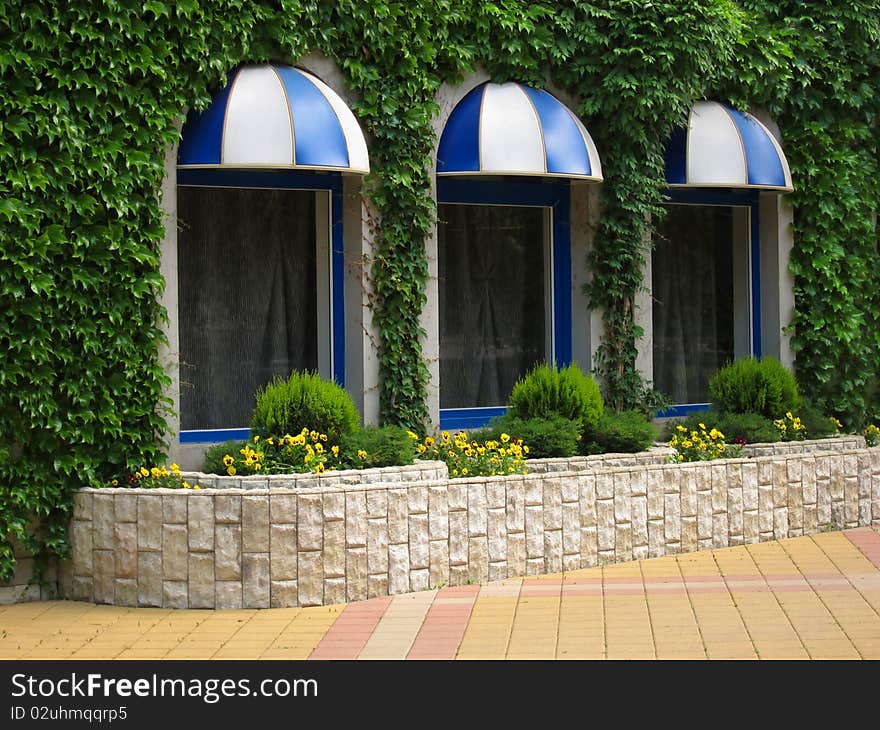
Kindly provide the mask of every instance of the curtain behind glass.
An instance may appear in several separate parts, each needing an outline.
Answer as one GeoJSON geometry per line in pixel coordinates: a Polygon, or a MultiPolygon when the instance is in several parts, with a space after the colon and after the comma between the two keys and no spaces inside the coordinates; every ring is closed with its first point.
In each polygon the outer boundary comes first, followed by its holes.
{"type": "Polygon", "coordinates": [[[547,316],[545,311],[544,212],[542,208],[501,206],[444,204],[439,206],[438,250],[440,322],[440,408],[497,406],[505,403],[516,380],[534,365],[545,360],[545,331],[547,316]]]}
{"type": "Polygon", "coordinates": [[[178,187],[178,259],[181,378],[181,430],[241,427],[249,426],[256,390],[276,375],[287,376],[293,369],[317,369],[315,213],[314,191],[178,187]]]}
{"type": "Polygon", "coordinates": [[[671,205],[664,221],[660,224],[652,258],[654,387],[670,396],[674,403],[708,403],[708,383],[711,375],[734,358],[733,251],[733,231],[732,210],[728,207],[671,205]]]}

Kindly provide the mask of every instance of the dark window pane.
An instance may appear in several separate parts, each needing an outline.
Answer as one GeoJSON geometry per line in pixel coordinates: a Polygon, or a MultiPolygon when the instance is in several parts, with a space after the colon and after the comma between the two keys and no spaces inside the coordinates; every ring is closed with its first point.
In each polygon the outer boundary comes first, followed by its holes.
{"type": "Polygon", "coordinates": [[[654,384],[657,389],[671,396],[674,403],[702,403],[708,401],[708,382],[715,371],[734,358],[733,237],[732,209],[728,207],[670,205],[666,219],[659,226],[652,259],[654,384]]]}
{"type": "Polygon", "coordinates": [[[181,430],[240,427],[249,426],[256,389],[275,375],[288,375],[292,369],[317,368],[315,193],[308,191],[267,190],[179,187],[178,192],[179,233],[178,238],[179,321],[181,372],[181,430]]]}
{"type": "Polygon", "coordinates": [[[544,212],[541,208],[500,206],[444,204],[439,206],[438,245],[440,324],[440,408],[504,405],[517,378],[534,365],[545,360],[547,316],[545,310],[544,212]]]}

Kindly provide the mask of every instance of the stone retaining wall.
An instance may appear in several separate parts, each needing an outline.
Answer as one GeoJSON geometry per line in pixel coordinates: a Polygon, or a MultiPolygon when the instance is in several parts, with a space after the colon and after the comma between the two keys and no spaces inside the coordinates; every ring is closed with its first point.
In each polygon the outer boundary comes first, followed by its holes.
{"type": "Polygon", "coordinates": [[[840,528],[880,524],[880,450],[863,448],[682,464],[636,463],[504,477],[386,483],[329,484],[320,476],[318,486],[308,489],[279,488],[179,490],[87,489],[77,493],[71,531],[72,561],[62,569],[62,592],[66,598],[122,605],[188,608],[232,608],[331,604],[435,587],[573,569],[668,554],[798,536],[833,526],[840,528]]]}

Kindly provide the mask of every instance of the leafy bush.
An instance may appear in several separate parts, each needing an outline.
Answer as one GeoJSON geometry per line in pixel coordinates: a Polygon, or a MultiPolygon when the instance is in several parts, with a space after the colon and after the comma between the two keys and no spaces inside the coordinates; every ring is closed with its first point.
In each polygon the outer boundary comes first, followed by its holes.
{"type": "Polygon", "coordinates": [[[220,443],[212,444],[206,451],[202,468],[202,472],[210,474],[221,474],[225,475],[227,472],[227,467],[224,463],[224,456],[231,454],[237,454],[248,442],[244,440],[230,440],[220,443]]]}
{"type": "Polygon", "coordinates": [[[367,468],[406,465],[413,463],[416,451],[414,442],[405,428],[395,426],[369,426],[360,428],[343,437],[340,445],[345,461],[356,468],[367,468]]]}
{"type": "Polygon", "coordinates": [[[767,356],[762,359],[747,358],[736,361],[718,371],[711,379],[709,385],[710,397],[715,408],[723,413],[756,413],[771,419],[778,418],[787,412],[796,410],[802,402],[794,376],[776,360],[767,356]]]}
{"type": "Polygon", "coordinates": [[[725,434],[727,440],[741,444],[772,443],[780,440],[779,432],[771,420],[755,413],[728,413],[715,419],[706,421],[725,434]]]}
{"type": "Polygon", "coordinates": [[[816,406],[812,402],[805,401],[796,412],[806,429],[806,437],[811,439],[818,438],[822,438],[839,434],[842,427],[841,423],[834,417],[826,415],[816,406]]]}
{"type": "Polygon", "coordinates": [[[605,411],[594,430],[585,432],[580,443],[580,453],[585,454],[610,453],[635,453],[648,450],[657,436],[657,429],[641,411],[631,410],[618,413],[605,411]]]}
{"type": "Polygon", "coordinates": [[[460,431],[453,436],[444,430],[439,440],[429,435],[417,444],[417,450],[421,458],[441,460],[446,463],[451,477],[456,478],[475,476],[491,476],[513,474],[523,474],[527,472],[525,459],[529,451],[529,447],[505,432],[501,434],[498,440],[477,441],[464,431],[460,431]]]}
{"type": "Polygon", "coordinates": [[[288,379],[277,377],[256,392],[256,403],[251,422],[252,433],[264,437],[298,434],[304,427],[308,431],[314,430],[326,435],[328,440],[336,445],[343,436],[351,433],[360,425],[360,416],[354,403],[346,391],[334,382],[322,379],[317,373],[305,371],[293,371],[288,379]]]}
{"type": "Polygon", "coordinates": [[[594,428],[603,411],[603,403],[599,388],[593,378],[583,373],[575,364],[559,369],[546,365],[537,366],[515,384],[508,401],[508,414],[523,421],[538,418],[546,419],[558,416],[577,422],[581,429],[594,428]]]}
{"type": "Polygon", "coordinates": [[[477,441],[499,440],[502,434],[506,433],[529,446],[529,458],[569,457],[576,454],[578,449],[578,439],[581,430],[578,422],[558,415],[523,419],[508,413],[493,419],[489,426],[470,436],[477,441]]]}

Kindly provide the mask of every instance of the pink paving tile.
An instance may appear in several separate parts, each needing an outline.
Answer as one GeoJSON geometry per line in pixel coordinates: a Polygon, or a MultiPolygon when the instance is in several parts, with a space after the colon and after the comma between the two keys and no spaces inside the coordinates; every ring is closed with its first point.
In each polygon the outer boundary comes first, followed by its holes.
{"type": "Polygon", "coordinates": [[[464,588],[476,588],[466,593],[452,589],[441,589],[427,613],[420,629],[407,656],[408,659],[454,659],[468,623],[473,605],[477,597],[479,586],[465,586],[464,588]],[[456,591],[452,594],[458,597],[469,596],[473,599],[469,602],[458,602],[445,605],[437,600],[449,596],[451,591],[456,591]]]}
{"type": "Polygon", "coordinates": [[[871,528],[867,527],[843,531],[843,534],[872,562],[874,566],[880,569],[880,533],[871,528]]]}
{"type": "Polygon", "coordinates": [[[342,611],[309,657],[311,659],[355,659],[366,644],[382,616],[392,601],[392,597],[384,597],[360,603],[350,604],[342,611]]]}

